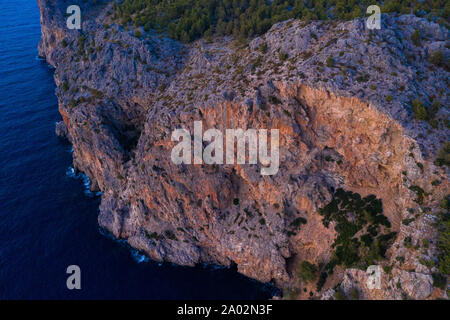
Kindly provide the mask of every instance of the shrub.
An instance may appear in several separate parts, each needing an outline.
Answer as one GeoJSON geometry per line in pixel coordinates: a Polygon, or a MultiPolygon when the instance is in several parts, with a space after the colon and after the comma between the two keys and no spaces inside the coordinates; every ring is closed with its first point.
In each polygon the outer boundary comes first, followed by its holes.
{"type": "Polygon", "coordinates": [[[402,224],[407,226],[416,219],[412,218],[408,218],[410,219],[406,218],[408,219],[403,219],[402,222],[402,224]]]}
{"type": "Polygon", "coordinates": [[[335,293],[333,297],[334,297],[335,300],[347,300],[347,298],[344,292],[340,289],[338,289],[335,293]]]}
{"type": "Polygon", "coordinates": [[[318,292],[321,291],[321,290],[325,284],[328,276],[327,272],[322,272],[319,277],[319,279],[317,283],[317,290],[318,292]]]}
{"type": "Polygon", "coordinates": [[[354,300],[359,300],[359,293],[357,289],[356,288],[352,288],[349,294],[351,299],[354,300]]]}
{"type": "Polygon", "coordinates": [[[165,233],[165,235],[168,239],[173,240],[177,240],[177,239],[175,235],[172,231],[168,230],[166,230],[165,233]]]}
{"type": "Polygon", "coordinates": [[[394,266],[383,266],[383,269],[385,273],[390,274],[391,274],[393,267],[394,266]]]}
{"type": "Polygon", "coordinates": [[[69,90],[69,85],[67,81],[64,81],[62,85],[62,88],[64,91],[65,92],[69,90]]]}
{"type": "Polygon", "coordinates": [[[265,42],[261,44],[259,48],[260,52],[264,54],[267,53],[268,49],[268,46],[266,42],[265,42]]]}
{"type": "Polygon", "coordinates": [[[370,78],[369,75],[365,74],[366,75],[361,75],[356,78],[357,81],[361,83],[363,83],[369,81],[370,78]]]}
{"type": "Polygon", "coordinates": [[[416,99],[412,101],[412,109],[416,120],[427,120],[428,114],[427,116],[427,111],[424,105],[420,100],[416,99]]]}
{"type": "Polygon", "coordinates": [[[273,96],[269,96],[269,102],[272,104],[276,105],[281,104],[281,102],[277,97],[273,96]]]}
{"type": "Polygon", "coordinates": [[[433,259],[429,259],[429,260],[423,258],[419,258],[419,262],[423,265],[429,268],[433,268],[435,265],[435,261],[433,259]]]}
{"type": "Polygon", "coordinates": [[[424,200],[425,191],[420,187],[415,185],[412,185],[408,188],[412,191],[416,193],[416,198],[414,201],[419,204],[422,205],[424,200]]]}
{"type": "Polygon", "coordinates": [[[335,61],[331,56],[327,58],[326,61],[326,65],[329,67],[334,67],[335,65],[335,61]]]}
{"type": "Polygon", "coordinates": [[[140,38],[142,35],[140,30],[138,29],[137,28],[134,32],[134,36],[138,38],[140,38]]]}
{"type": "Polygon", "coordinates": [[[438,264],[439,270],[442,274],[450,274],[450,210],[450,195],[447,195],[443,200],[441,205],[445,211],[440,213],[439,220],[437,224],[438,226],[439,236],[437,244],[438,249],[439,253],[439,260],[438,264]]]}
{"type": "Polygon", "coordinates": [[[390,95],[387,95],[386,98],[386,100],[388,103],[392,101],[393,99],[394,98],[390,95]]]}
{"type": "Polygon", "coordinates": [[[316,280],[317,276],[317,270],[318,272],[316,265],[309,263],[311,262],[306,261],[302,261],[298,269],[298,276],[301,281],[307,282],[311,282],[316,280]]]}
{"type": "Polygon", "coordinates": [[[440,166],[450,166],[450,141],[444,144],[442,148],[439,152],[437,158],[435,162],[435,165],[440,166]]]}
{"type": "Polygon", "coordinates": [[[415,46],[421,46],[421,35],[419,30],[417,29],[416,29],[411,36],[411,39],[415,46]]]}
{"type": "Polygon", "coordinates": [[[68,46],[68,43],[66,39],[63,39],[61,43],[62,47],[65,48],[68,46]]]}
{"type": "Polygon", "coordinates": [[[436,115],[438,112],[440,108],[440,103],[437,101],[433,101],[433,102],[427,111],[429,120],[433,119],[436,115]]]}
{"type": "Polygon", "coordinates": [[[432,274],[433,282],[433,286],[441,289],[444,290],[446,289],[447,281],[446,277],[440,273],[434,273],[432,274]]]}
{"type": "Polygon", "coordinates": [[[445,56],[444,52],[440,50],[437,50],[430,55],[429,61],[433,64],[439,67],[443,67],[446,65],[445,56]]]}
{"type": "Polygon", "coordinates": [[[298,227],[303,224],[306,224],[307,222],[308,221],[304,218],[301,217],[297,218],[291,223],[291,226],[298,227]]]}
{"type": "Polygon", "coordinates": [[[284,52],[280,51],[279,53],[279,57],[280,61],[286,61],[288,58],[288,54],[284,52]]]}

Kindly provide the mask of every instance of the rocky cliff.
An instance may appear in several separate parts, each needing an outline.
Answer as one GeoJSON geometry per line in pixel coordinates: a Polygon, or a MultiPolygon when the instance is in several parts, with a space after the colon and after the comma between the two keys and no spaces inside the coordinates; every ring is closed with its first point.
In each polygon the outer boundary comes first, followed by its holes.
{"type": "Polygon", "coordinates": [[[111,19],[112,8],[105,0],[93,5],[78,1],[82,11],[82,30],[67,30],[65,22],[66,2],[37,0],[41,13],[42,37],[38,51],[55,69],[59,109],[63,119],[57,130],[72,142],[74,168],[89,175],[93,189],[103,193],[98,221],[101,226],[155,260],[190,266],[201,263],[226,265],[237,264],[239,272],[263,282],[271,281],[289,291],[294,298],[330,298],[339,289],[348,296],[356,289],[360,298],[369,299],[433,298],[446,296],[445,290],[434,287],[432,274],[437,272],[437,231],[434,225],[441,200],[448,192],[448,169],[434,164],[438,152],[448,139],[448,108],[441,107],[430,122],[415,120],[412,101],[417,98],[425,105],[436,103],[448,107],[448,68],[430,63],[430,56],[441,50],[448,57],[447,30],[434,23],[409,15],[384,15],[382,30],[366,30],[363,19],[346,22],[304,22],[292,19],[275,25],[265,34],[244,45],[225,37],[185,45],[150,31],[137,37],[111,19]],[[260,165],[176,165],[171,161],[172,131],[182,127],[193,132],[194,121],[202,121],[204,128],[280,129],[280,169],[275,176],[261,176],[260,165]],[[372,290],[367,287],[365,269],[337,263],[330,268],[329,263],[336,255],[336,242],[341,231],[336,220],[326,226],[321,209],[331,202],[337,190],[342,189],[361,198],[373,195],[382,201],[383,214],[390,222],[375,232],[396,234],[382,256],[372,261],[381,266],[381,288],[372,290]],[[328,267],[327,276],[320,287],[300,280],[297,270],[302,260],[318,265],[320,275],[328,267]],[[422,30],[421,46],[414,44],[411,37],[415,29],[422,30]]]}

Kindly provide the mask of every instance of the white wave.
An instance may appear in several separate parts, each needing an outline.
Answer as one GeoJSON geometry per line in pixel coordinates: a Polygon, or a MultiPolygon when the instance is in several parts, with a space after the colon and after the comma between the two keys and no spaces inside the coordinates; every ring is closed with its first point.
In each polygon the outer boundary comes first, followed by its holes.
{"type": "Polygon", "coordinates": [[[87,196],[92,197],[99,196],[103,194],[102,192],[97,192],[95,193],[91,191],[91,182],[88,176],[82,172],[76,173],[73,167],[69,166],[66,172],[67,176],[73,179],[80,180],[82,181],[84,188],[84,194],[87,196]]]}
{"type": "Polygon", "coordinates": [[[146,263],[150,260],[149,259],[145,254],[143,254],[136,250],[132,249],[131,248],[131,252],[132,256],[137,263],[146,263]]]}

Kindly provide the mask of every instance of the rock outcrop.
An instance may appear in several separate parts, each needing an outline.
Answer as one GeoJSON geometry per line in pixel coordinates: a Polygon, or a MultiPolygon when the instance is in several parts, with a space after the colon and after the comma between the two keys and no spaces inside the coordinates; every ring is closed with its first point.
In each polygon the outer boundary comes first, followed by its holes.
{"type": "MultiPolygon", "coordinates": [[[[372,291],[362,284],[368,276],[362,270],[338,268],[320,291],[308,287],[316,298],[341,283],[344,291],[357,287],[363,299],[399,299],[405,296],[420,299],[447,295],[432,288],[431,275],[437,268],[424,266],[419,259],[435,259],[437,233],[432,223],[439,202],[448,192],[448,170],[433,164],[437,152],[448,137],[448,128],[441,123],[435,130],[427,122],[414,120],[410,101],[418,96],[426,105],[438,100],[442,106],[448,106],[448,70],[432,65],[427,59],[438,48],[448,55],[446,30],[431,22],[412,16],[383,16],[383,29],[368,32],[362,20],[338,23],[289,20],[275,25],[264,35],[241,46],[228,37],[184,45],[151,31],[138,38],[111,20],[112,7],[103,0],[94,5],[78,1],[83,15],[81,31],[65,28],[65,2],[38,0],[41,13],[42,35],[39,52],[55,69],[59,107],[64,123],[57,126],[59,134],[68,137],[73,145],[74,168],[89,175],[93,190],[103,191],[98,221],[101,226],[155,260],[191,266],[201,263],[226,265],[237,264],[239,272],[262,282],[274,281],[279,287],[298,289],[296,270],[298,262],[306,260],[323,266],[331,259],[336,230],[325,227],[317,210],[329,202],[338,187],[365,195],[374,194],[383,201],[383,209],[398,237],[388,252],[384,264],[391,267],[391,274],[383,273],[382,288],[372,291]],[[194,121],[202,121],[204,128],[280,129],[280,169],[275,176],[261,176],[260,165],[176,165],[171,161],[172,131],[181,127],[193,132],[194,121]],[[417,47],[409,39],[415,27],[424,31],[423,47],[417,47]],[[405,237],[416,246],[426,239],[431,243],[427,248],[416,249],[405,247],[405,237]],[[425,194],[423,201],[416,201],[417,194],[411,186],[420,186],[425,194]],[[402,223],[406,218],[411,220],[407,226],[402,223]]],[[[435,117],[447,119],[449,109],[441,108],[435,117]]],[[[300,290],[295,297],[305,298],[300,290]]]]}

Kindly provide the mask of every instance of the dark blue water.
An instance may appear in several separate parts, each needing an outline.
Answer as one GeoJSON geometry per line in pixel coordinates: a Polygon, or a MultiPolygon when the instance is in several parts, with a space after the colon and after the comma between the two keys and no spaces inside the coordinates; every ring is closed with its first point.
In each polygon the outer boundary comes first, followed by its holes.
{"type": "Polygon", "coordinates": [[[152,262],[138,263],[131,250],[124,245],[102,234],[97,225],[99,199],[85,195],[82,181],[69,177],[66,172],[71,163],[71,146],[58,139],[54,134],[55,122],[60,119],[57,109],[57,100],[54,94],[53,72],[45,62],[37,59],[37,46],[40,36],[39,13],[34,0],[0,0],[0,299],[63,299],[80,298],[129,299],[133,298],[150,299],[243,299],[268,298],[273,289],[250,280],[229,269],[216,270],[212,267],[186,268],[165,264],[161,266],[152,262]],[[81,266],[82,290],[69,291],[66,287],[66,268],[73,264],[81,266]]]}

